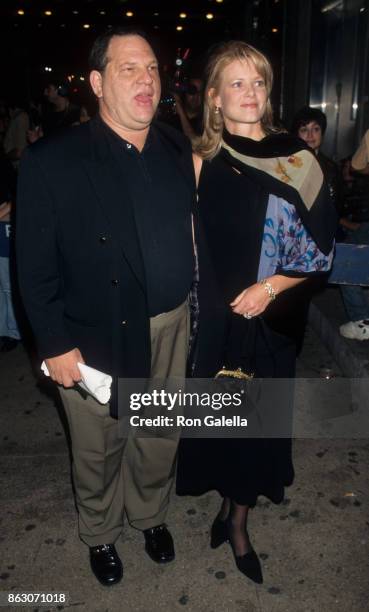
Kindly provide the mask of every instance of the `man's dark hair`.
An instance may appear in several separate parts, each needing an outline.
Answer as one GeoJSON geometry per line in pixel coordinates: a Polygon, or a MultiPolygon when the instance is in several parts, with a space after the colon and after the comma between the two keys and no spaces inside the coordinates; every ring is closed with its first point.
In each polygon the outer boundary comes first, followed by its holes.
{"type": "Polygon", "coordinates": [[[293,120],[291,128],[291,132],[296,135],[297,135],[300,128],[314,121],[320,126],[323,136],[325,132],[327,125],[327,119],[325,114],[319,109],[307,106],[300,109],[296,114],[293,120]]]}
{"type": "Polygon", "coordinates": [[[89,56],[89,66],[90,70],[96,70],[100,72],[104,71],[108,62],[107,52],[111,39],[116,36],[118,37],[122,36],[140,36],[146,40],[147,38],[145,33],[141,30],[119,26],[106,29],[103,33],[96,38],[92,46],[89,56]]]}

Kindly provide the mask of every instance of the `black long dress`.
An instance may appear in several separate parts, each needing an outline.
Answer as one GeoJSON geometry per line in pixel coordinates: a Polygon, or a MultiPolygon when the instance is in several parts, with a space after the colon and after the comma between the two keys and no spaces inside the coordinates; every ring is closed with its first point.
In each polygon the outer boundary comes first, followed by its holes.
{"type": "MultiPolygon", "coordinates": [[[[199,317],[194,376],[211,379],[224,363],[235,368],[243,364],[246,371],[252,368],[257,378],[293,378],[295,371],[295,339],[298,292],[289,291],[288,300],[281,296],[270,306],[261,320],[249,320],[231,312],[229,304],[242,290],[256,282],[259,265],[265,219],[269,195],[262,185],[234,170],[219,154],[210,162],[203,162],[199,187],[199,213],[203,234],[198,250],[199,270],[199,317]],[[254,333],[255,324],[263,333],[254,333]],[[251,329],[253,341],[249,343],[251,329]],[[212,262],[213,272],[208,262],[212,262]]],[[[182,439],[179,446],[177,481],[177,495],[199,495],[213,489],[243,505],[254,507],[260,494],[277,504],[284,499],[284,487],[293,483],[294,473],[291,452],[291,439],[257,439],[227,438],[205,439],[182,439]]]]}

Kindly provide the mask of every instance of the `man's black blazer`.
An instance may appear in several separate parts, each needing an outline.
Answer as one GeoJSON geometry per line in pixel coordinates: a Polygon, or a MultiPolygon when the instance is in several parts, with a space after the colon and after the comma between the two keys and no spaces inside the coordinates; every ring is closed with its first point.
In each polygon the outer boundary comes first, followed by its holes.
{"type": "MultiPolygon", "coordinates": [[[[129,183],[111,154],[101,119],[97,117],[88,123],[71,128],[53,138],[41,140],[28,148],[21,161],[18,190],[16,236],[18,276],[20,289],[26,311],[33,329],[40,355],[43,359],[60,355],[78,346],[87,364],[118,378],[147,378],[150,373],[150,336],[144,267],[137,232],[133,206],[129,190],[129,183]]],[[[188,191],[189,211],[194,200],[195,183],[190,144],[178,131],[156,121],[153,126],[177,163],[183,176],[183,181],[177,188],[188,191]]],[[[116,402],[113,396],[111,413],[116,416],[116,402]]]]}

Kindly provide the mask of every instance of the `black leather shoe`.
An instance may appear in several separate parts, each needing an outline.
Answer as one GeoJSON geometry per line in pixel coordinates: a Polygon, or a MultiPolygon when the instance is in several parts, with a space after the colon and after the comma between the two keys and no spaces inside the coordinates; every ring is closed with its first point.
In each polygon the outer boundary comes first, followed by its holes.
{"type": "Polygon", "coordinates": [[[90,547],[90,562],[92,571],[100,583],[105,586],[111,586],[121,581],[123,574],[123,565],[113,544],[103,544],[95,547],[90,547]]]}
{"type": "Polygon", "coordinates": [[[175,555],[173,539],[165,524],[160,525],[143,531],[145,539],[145,550],[152,560],[158,563],[166,563],[175,559],[175,555]]]}
{"type": "Polygon", "coordinates": [[[228,540],[228,529],[226,520],[222,520],[217,516],[214,521],[211,528],[210,536],[210,545],[212,549],[216,549],[221,545],[228,540]]]}

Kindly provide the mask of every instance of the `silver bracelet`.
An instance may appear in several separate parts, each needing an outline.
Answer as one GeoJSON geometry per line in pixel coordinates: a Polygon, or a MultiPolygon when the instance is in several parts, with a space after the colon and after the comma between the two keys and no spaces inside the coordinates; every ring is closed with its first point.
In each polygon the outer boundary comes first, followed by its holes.
{"type": "Polygon", "coordinates": [[[268,295],[271,301],[275,300],[276,296],[276,293],[273,287],[270,282],[269,283],[266,279],[262,279],[260,282],[260,283],[264,288],[268,295]]]}

